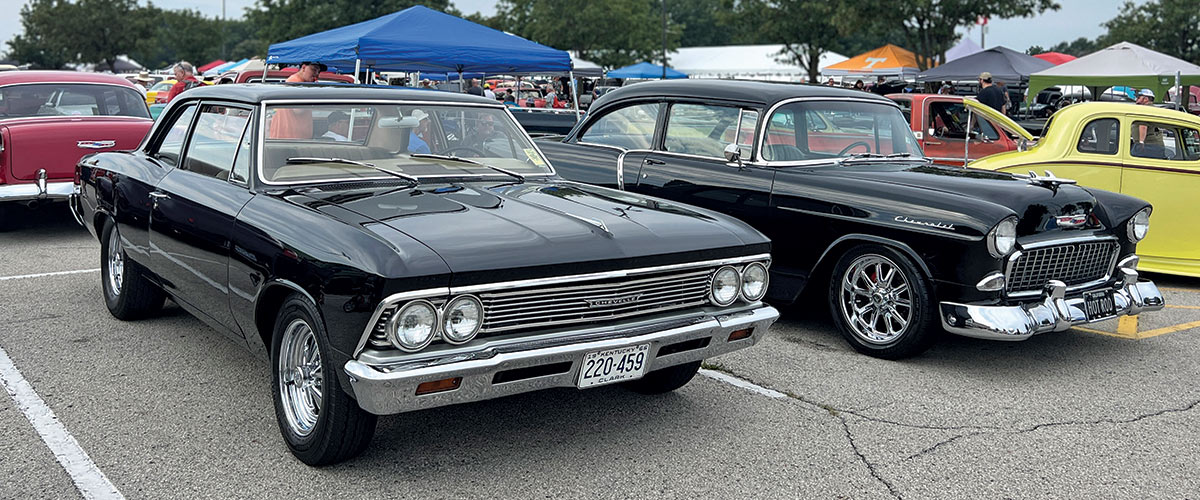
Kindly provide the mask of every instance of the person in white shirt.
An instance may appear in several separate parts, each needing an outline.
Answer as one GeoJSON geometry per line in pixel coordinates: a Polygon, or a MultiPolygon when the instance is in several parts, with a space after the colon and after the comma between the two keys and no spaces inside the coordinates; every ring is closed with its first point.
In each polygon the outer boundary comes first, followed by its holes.
{"type": "Polygon", "coordinates": [[[486,82],[483,86],[483,90],[484,96],[490,99],[495,100],[496,96],[494,92],[491,88],[491,84],[486,82]]]}
{"type": "Polygon", "coordinates": [[[349,117],[343,111],[332,111],[326,120],[327,126],[327,131],[321,136],[325,138],[330,138],[336,141],[348,141],[349,125],[349,117]]]}

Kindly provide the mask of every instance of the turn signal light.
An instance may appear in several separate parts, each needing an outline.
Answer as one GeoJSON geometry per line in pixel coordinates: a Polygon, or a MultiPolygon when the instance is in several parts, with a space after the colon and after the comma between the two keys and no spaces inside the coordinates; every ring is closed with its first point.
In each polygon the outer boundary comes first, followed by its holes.
{"type": "Polygon", "coordinates": [[[752,335],[753,328],[748,328],[732,331],[727,341],[733,341],[748,338],[752,335]]]}
{"type": "Polygon", "coordinates": [[[416,390],[416,395],[422,395],[453,390],[459,388],[463,377],[455,377],[446,379],[427,382],[419,384],[416,390]]]}

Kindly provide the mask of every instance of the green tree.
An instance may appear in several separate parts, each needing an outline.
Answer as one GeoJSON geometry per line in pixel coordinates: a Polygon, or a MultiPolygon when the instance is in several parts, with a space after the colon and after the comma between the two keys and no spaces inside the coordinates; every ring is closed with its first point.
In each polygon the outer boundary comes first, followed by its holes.
{"type": "Polygon", "coordinates": [[[204,17],[200,12],[191,10],[163,10],[150,5],[140,11],[144,23],[150,26],[151,34],[138,42],[135,49],[129,52],[130,56],[147,67],[160,68],[184,60],[200,65],[220,57],[223,38],[222,20],[204,17]]]}
{"type": "MultiPolygon", "coordinates": [[[[497,5],[497,13],[489,25],[555,48],[576,51],[579,56],[607,68],[619,67],[641,61],[651,60],[662,63],[662,33],[661,0],[610,0],[603,2],[588,0],[500,0],[497,5]]],[[[679,46],[682,28],[678,23],[669,22],[667,37],[667,50],[673,50],[679,46]]]]}
{"type": "Polygon", "coordinates": [[[1122,41],[1127,41],[1195,63],[1200,63],[1200,11],[1195,0],[1153,0],[1139,5],[1127,0],[1117,16],[1103,24],[1109,32],[1098,41],[1101,47],[1122,41]]]}
{"type": "Polygon", "coordinates": [[[76,54],[71,51],[69,46],[73,31],[68,23],[59,21],[74,15],[75,5],[63,0],[32,0],[21,8],[20,14],[23,33],[15,35],[8,43],[10,49],[8,57],[17,61],[30,64],[37,68],[57,69],[76,60],[76,54]]]}
{"type": "Polygon", "coordinates": [[[1094,52],[1100,48],[1098,40],[1092,40],[1085,37],[1080,37],[1073,41],[1069,42],[1061,42],[1045,50],[1051,52],[1057,52],[1078,57],[1094,52]]]}
{"type": "Polygon", "coordinates": [[[807,0],[744,0],[737,3],[736,11],[742,26],[757,23],[767,43],[780,43],[784,46],[779,56],[781,62],[797,65],[806,71],[811,82],[819,79],[821,53],[840,49],[840,40],[850,34],[849,23],[841,21],[841,14],[848,0],[815,1],[807,0]]]}
{"type": "Polygon", "coordinates": [[[347,25],[353,24],[396,12],[417,5],[421,5],[455,15],[460,15],[450,4],[449,0],[258,0],[254,8],[246,8],[245,19],[256,28],[256,38],[269,43],[277,43],[347,25]]]}
{"type": "Polygon", "coordinates": [[[921,70],[943,62],[944,53],[959,40],[958,28],[973,25],[981,17],[996,19],[1019,17],[1029,17],[1047,10],[1057,10],[1061,7],[1052,0],[849,0],[841,13],[843,20],[853,19],[875,31],[899,26],[904,35],[903,46],[917,54],[921,70]]]}

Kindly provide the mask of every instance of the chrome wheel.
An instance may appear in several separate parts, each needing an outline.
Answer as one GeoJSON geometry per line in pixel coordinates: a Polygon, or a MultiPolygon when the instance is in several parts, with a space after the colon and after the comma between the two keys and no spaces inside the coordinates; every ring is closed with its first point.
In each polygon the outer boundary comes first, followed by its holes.
{"type": "Polygon", "coordinates": [[[113,297],[118,297],[121,293],[124,270],[124,254],[118,230],[115,224],[109,232],[107,267],[108,275],[107,285],[110,293],[113,297]]]}
{"type": "Polygon", "coordinates": [[[293,432],[300,436],[308,436],[316,425],[322,406],[324,385],[321,358],[315,334],[311,326],[302,319],[295,319],[285,328],[281,342],[277,367],[280,392],[287,423],[293,432]]]}
{"type": "Polygon", "coordinates": [[[841,312],[849,327],[857,337],[871,344],[887,344],[897,341],[913,320],[912,290],[903,270],[892,260],[877,254],[867,254],[858,257],[849,265],[841,278],[840,299],[841,312]]]}

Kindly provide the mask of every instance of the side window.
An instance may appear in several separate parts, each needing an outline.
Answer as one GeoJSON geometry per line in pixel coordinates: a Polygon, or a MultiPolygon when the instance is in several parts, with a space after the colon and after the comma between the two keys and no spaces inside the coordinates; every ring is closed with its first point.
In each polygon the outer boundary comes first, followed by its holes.
{"type": "Polygon", "coordinates": [[[670,109],[664,143],[665,151],[717,158],[723,158],[724,147],[734,141],[741,113],[739,109],[734,107],[688,104],[673,104],[670,109]]]}
{"type": "Polygon", "coordinates": [[[1108,118],[1093,120],[1085,125],[1077,143],[1077,151],[1084,153],[1113,155],[1118,152],[1119,124],[1118,119],[1108,118]]]}
{"type": "Polygon", "coordinates": [[[1195,129],[1185,128],[1180,129],[1182,141],[1182,149],[1185,153],[1184,160],[1191,161],[1200,160],[1200,132],[1195,129]]]}
{"type": "Polygon", "coordinates": [[[158,147],[157,151],[154,156],[166,163],[172,166],[177,166],[181,156],[188,129],[196,112],[196,105],[189,105],[187,108],[177,115],[158,147]]]}
{"type": "Polygon", "coordinates": [[[615,146],[627,149],[647,149],[651,147],[657,118],[661,104],[657,103],[647,103],[628,106],[606,114],[595,121],[580,137],[580,141],[589,143],[615,146]]]}
{"type": "Polygon", "coordinates": [[[895,102],[900,106],[902,113],[904,117],[907,122],[911,123],[912,100],[907,99],[895,99],[895,102]]]}
{"type": "Polygon", "coordinates": [[[741,156],[745,159],[749,159],[751,155],[751,151],[754,143],[759,113],[756,111],[746,110],[742,110],[742,113],[738,130],[737,143],[741,149],[741,156]]]}
{"type": "Polygon", "coordinates": [[[799,159],[802,154],[797,149],[796,114],[792,109],[780,109],[773,114],[767,124],[764,137],[763,159],[768,161],[779,160],[799,159]]]}
{"type": "Polygon", "coordinates": [[[1178,129],[1174,126],[1160,123],[1140,121],[1133,121],[1131,128],[1131,143],[1130,154],[1135,157],[1166,160],[1184,161],[1196,159],[1187,155],[1186,137],[1181,134],[1181,130],[1187,130],[1193,138],[1195,132],[1189,129],[1178,129]]]}
{"type": "Polygon", "coordinates": [[[223,180],[227,179],[233,166],[238,147],[242,140],[246,125],[249,121],[250,111],[246,109],[207,104],[201,107],[194,131],[187,147],[187,154],[182,169],[223,180]]]}
{"type": "Polygon", "coordinates": [[[999,134],[989,121],[980,115],[968,112],[966,106],[959,102],[932,102],[928,104],[929,114],[929,123],[935,137],[944,139],[963,140],[967,138],[967,121],[970,120],[970,131],[974,138],[984,139],[993,141],[1000,139],[999,134]]]}

